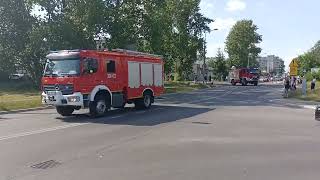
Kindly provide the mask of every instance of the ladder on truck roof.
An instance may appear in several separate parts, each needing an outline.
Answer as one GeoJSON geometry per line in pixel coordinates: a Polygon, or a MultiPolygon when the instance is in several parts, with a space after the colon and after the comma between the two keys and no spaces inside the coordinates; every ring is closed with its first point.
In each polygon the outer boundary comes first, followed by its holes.
{"type": "Polygon", "coordinates": [[[162,56],[148,53],[146,53],[135,51],[123,49],[112,49],[112,52],[117,52],[124,53],[130,55],[145,56],[151,56],[159,58],[162,58],[162,56]]]}

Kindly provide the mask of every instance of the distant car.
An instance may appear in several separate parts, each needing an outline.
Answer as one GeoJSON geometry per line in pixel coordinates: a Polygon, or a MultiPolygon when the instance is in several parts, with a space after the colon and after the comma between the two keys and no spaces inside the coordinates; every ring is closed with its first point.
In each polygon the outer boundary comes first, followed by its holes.
{"type": "Polygon", "coordinates": [[[24,74],[20,74],[16,73],[18,74],[13,74],[9,75],[9,79],[14,80],[19,80],[23,78],[24,78],[25,75],[24,74]]]}

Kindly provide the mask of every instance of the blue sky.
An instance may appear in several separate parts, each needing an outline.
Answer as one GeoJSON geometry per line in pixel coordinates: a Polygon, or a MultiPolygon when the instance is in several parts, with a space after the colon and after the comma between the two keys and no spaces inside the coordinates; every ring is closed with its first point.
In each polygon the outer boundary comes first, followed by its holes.
{"type": "Polygon", "coordinates": [[[216,21],[209,26],[212,28],[218,28],[218,31],[214,31],[207,35],[208,49],[208,56],[215,56],[218,48],[224,49],[224,42],[231,28],[237,20],[246,19],[252,19],[259,28],[258,32],[263,36],[263,42],[259,45],[263,50],[261,54],[263,56],[273,54],[278,56],[284,59],[287,66],[293,58],[300,54],[309,50],[320,38],[320,25],[319,21],[320,15],[319,13],[320,1],[318,0],[238,0],[202,0],[200,5],[202,13],[216,21]]]}

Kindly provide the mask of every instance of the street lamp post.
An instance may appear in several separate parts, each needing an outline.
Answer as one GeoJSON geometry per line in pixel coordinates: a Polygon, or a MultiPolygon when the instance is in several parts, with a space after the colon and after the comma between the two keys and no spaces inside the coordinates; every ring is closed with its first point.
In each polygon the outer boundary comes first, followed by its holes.
{"type": "Polygon", "coordinates": [[[249,52],[248,57],[247,68],[250,68],[250,54],[249,52]]]}
{"type": "MultiPolygon", "coordinates": [[[[202,71],[203,75],[203,80],[205,78],[206,70],[205,72],[206,66],[206,32],[204,32],[204,36],[203,49],[203,73],[202,71]]],[[[219,28],[215,28],[214,30],[213,28],[213,31],[217,31],[218,29],[219,28]]]]}

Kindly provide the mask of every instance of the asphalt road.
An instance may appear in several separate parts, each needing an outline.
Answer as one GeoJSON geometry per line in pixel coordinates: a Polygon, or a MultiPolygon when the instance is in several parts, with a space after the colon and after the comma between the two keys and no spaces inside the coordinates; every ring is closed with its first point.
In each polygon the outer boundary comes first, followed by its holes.
{"type": "Polygon", "coordinates": [[[318,180],[320,176],[320,123],[314,120],[313,110],[303,108],[294,102],[281,99],[281,87],[274,85],[262,85],[257,87],[225,86],[188,93],[167,95],[157,100],[156,104],[149,110],[139,111],[129,107],[124,110],[113,110],[108,116],[97,119],[91,119],[81,112],[73,117],[63,118],[56,114],[54,110],[44,110],[12,114],[0,115],[0,179],[11,180],[45,180],[49,179],[56,180],[99,180],[103,179],[122,180],[161,180],[165,179],[188,180],[232,180],[268,180],[272,179],[287,180],[318,180]]]}

